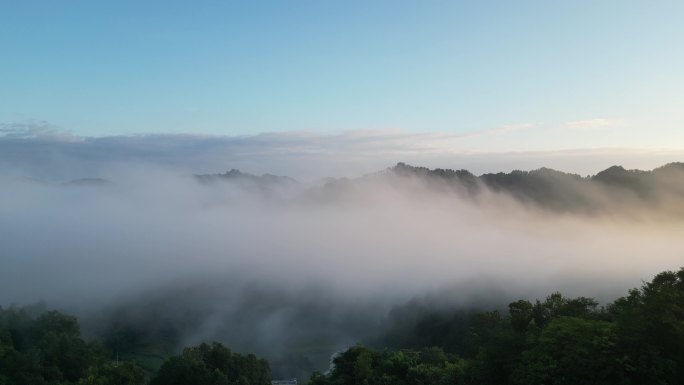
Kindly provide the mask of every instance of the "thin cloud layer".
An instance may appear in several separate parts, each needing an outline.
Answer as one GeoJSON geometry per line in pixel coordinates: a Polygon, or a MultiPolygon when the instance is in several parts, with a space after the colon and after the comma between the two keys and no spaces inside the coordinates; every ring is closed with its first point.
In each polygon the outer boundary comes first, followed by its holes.
{"type": "Polygon", "coordinates": [[[409,295],[452,283],[488,276],[492,282],[522,280],[532,273],[541,287],[546,279],[556,284],[559,277],[601,276],[637,280],[660,270],[677,267],[683,244],[672,221],[658,223],[660,216],[638,218],[589,216],[582,213],[545,211],[529,207],[509,195],[484,191],[472,199],[422,178],[389,176],[380,178],[369,177],[307,189],[275,200],[273,196],[255,194],[253,188],[233,183],[204,185],[189,176],[140,165],[133,174],[128,169],[124,180],[113,185],[77,185],[59,186],[16,180],[5,180],[0,202],[0,223],[3,263],[1,301],[18,301],[110,298],[130,290],[165,284],[174,280],[213,274],[291,285],[323,282],[342,294],[369,296],[409,295]]]}
{"type": "Polygon", "coordinates": [[[684,157],[684,149],[639,149],[617,148],[570,149],[551,151],[499,151],[482,143],[496,143],[510,135],[521,133],[529,134],[539,128],[533,124],[514,125],[468,134],[430,133],[409,133],[397,130],[365,130],[323,134],[305,131],[270,133],[248,136],[174,135],[150,135],[95,137],[76,137],[43,123],[2,125],[4,135],[0,137],[0,172],[16,176],[52,180],[73,179],[87,177],[108,177],[112,174],[140,164],[190,173],[207,173],[220,172],[235,168],[258,174],[271,173],[291,176],[307,182],[326,177],[351,177],[374,171],[402,161],[432,167],[466,168],[477,174],[482,173],[546,167],[583,174],[593,174],[616,163],[629,168],[649,169],[684,157]]]}
{"type": "Polygon", "coordinates": [[[612,127],[620,123],[620,120],[615,119],[595,118],[586,120],[574,121],[566,123],[565,126],[570,129],[585,130],[604,129],[612,127]]]}

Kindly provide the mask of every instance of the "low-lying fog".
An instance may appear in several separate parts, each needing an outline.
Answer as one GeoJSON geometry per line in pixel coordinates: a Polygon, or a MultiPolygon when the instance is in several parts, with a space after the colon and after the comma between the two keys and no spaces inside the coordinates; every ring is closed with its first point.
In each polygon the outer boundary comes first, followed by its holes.
{"type": "Polygon", "coordinates": [[[568,296],[584,295],[608,302],[660,271],[679,268],[684,262],[683,222],[655,218],[547,211],[523,205],[506,195],[483,191],[473,200],[419,178],[394,176],[372,177],[330,185],[288,186],[264,194],[236,183],[200,183],[193,177],[144,166],[109,176],[113,183],[94,181],[65,185],[13,178],[3,180],[0,195],[0,304],[43,302],[95,321],[112,316],[145,322],[174,322],[184,324],[182,344],[217,338],[238,349],[269,351],[310,337],[340,345],[350,344],[371,333],[391,307],[416,298],[442,304],[470,304],[490,309],[520,297],[535,299],[558,289],[568,296]]]}

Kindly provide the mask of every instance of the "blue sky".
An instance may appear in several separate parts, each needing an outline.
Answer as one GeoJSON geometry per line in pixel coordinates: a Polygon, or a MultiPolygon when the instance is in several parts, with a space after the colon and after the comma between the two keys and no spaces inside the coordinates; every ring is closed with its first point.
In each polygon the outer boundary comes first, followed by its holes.
{"type": "Polygon", "coordinates": [[[414,133],[440,132],[454,134],[490,131],[510,132],[492,151],[618,146],[625,147],[684,147],[684,2],[680,1],[276,1],[0,1],[0,123],[8,124],[44,121],[81,137],[159,133],[239,135],[301,130],[325,133],[353,130],[398,130],[414,133]]]}

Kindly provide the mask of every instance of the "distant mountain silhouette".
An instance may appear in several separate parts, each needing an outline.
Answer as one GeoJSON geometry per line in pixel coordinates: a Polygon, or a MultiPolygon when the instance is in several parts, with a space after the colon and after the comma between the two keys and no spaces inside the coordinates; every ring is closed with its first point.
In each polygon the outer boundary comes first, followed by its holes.
{"type": "Polygon", "coordinates": [[[597,209],[616,204],[636,200],[650,204],[678,203],[684,206],[684,163],[671,163],[650,171],[628,170],[620,166],[613,166],[594,175],[587,177],[546,168],[529,171],[516,170],[509,173],[487,173],[478,177],[466,170],[432,169],[412,166],[399,162],[396,166],[389,168],[386,172],[402,177],[413,177],[428,180],[438,180],[459,186],[471,194],[477,194],[488,190],[495,193],[509,195],[524,203],[530,203],[554,210],[597,209]]]}
{"type": "Polygon", "coordinates": [[[235,181],[247,181],[255,183],[271,184],[276,183],[286,184],[294,186],[301,184],[296,180],[286,176],[280,176],[269,174],[264,174],[260,176],[248,173],[244,173],[236,169],[232,169],[223,174],[203,174],[195,175],[198,181],[205,183],[235,181]]]}
{"type": "Polygon", "coordinates": [[[389,169],[393,173],[402,176],[418,176],[443,179],[443,180],[455,183],[459,183],[470,190],[476,189],[478,180],[478,177],[467,170],[463,169],[459,170],[445,169],[438,168],[433,170],[423,167],[415,167],[401,162],[389,169]]]}
{"type": "MultiPolygon", "coordinates": [[[[643,209],[677,212],[684,216],[684,163],[670,163],[650,171],[628,170],[621,166],[612,166],[592,176],[585,177],[544,167],[530,171],[515,170],[511,172],[488,173],[478,176],[464,169],[432,169],[400,163],[381,171],[356,178],[328,178],[307,186],[290,177],[268,174],[256,175],[233,169],[222,174],[206,174],[194,175],[195,180],[205,186],[229,187],[231,192],[264,198],[292,198],[304,201],[327,202],[343,199],[360,199],[373,192],[379,200],[382,194],[371,188],[369,184],[380,183],[392,187],[395,191],[420,194],[420,190],[415,190],[416,186],[430,187],[429,191],[452,192],[469,199],[476,199],[488,194],[507,196],[527,205],[554,211],[606,211],[627,213],[643,209]]],[[[108,180],[97,178],[83,178],[62,183],[61,186],[104,186],[114,184],[108,180]]]]}
{"type": "Polygon", "coordinates": [[[301,189],[301,184],[295,179],[285,176],[280,176],[269,174],[264,174],[260,176],[242,172],[236,169],[232,169],[222,174],[202,174],[194,176],[197,181],[205,185],[220,185],[236,187],[243,190],[248,193],[257,194],[261,196],[275,196],[279,193],[288,192],[288,193],[297,192],[301,189]]]}

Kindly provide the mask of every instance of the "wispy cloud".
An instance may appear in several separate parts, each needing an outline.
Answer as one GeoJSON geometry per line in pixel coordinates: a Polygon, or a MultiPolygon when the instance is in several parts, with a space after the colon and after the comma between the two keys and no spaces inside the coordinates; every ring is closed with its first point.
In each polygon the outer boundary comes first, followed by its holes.
{"type": "Polygon", "coordinates": [[[474,132],[474,134],[500,134],[520,131],[535,128],[540,126],[536,123],[522,123],[520,124],[515,124],[505,125],[480,131],[474,132]]]}
{"type": "Polygon", "coordinates": [[[614,127],[623,122],[619,119],[593,118],[594,119],[581,120],[568,122],[564,124],[564,127],[570,129],[582,130],[586,130],[605,129],[614,127]]]}
{"type": "Polygon", "coordinates": [[[29,120],[31,121],[23,122],[0,123],[0,138],[2,137],[12,139],[45,139],[67,141],[80,140],[68,131],[61,128],[47,121],[41,121],[29,120]]]}
{"type": "MultiPolygon", "coordinates": [[[[0,171],[27,176],[58,179],[98,176],[106,177],[109,170],[142,163],[188,173],[220,172],[232,168],[254,173],[272,173],[291,176],[306,181],[323,177],[354,176],[379,170],[401,161],[430,167],[465,168],[477,173],[539,168],[545,166],[585,174],[594,173],[615,164],[645,169],[684,159],[684,149],[650,151],[603,145],[597,141],[592,148],[582,147],[546,148],[542,151],[516,147],[517,134],[529,139],[530,131],[544,126],[530,123],[511,125],[468,133],[427,132],[413,133],[395,129],[346,131],[331,133],[308,131],[275,132],[249,136],[229,136],[182,134],[167,134],[97,137],[80,137],[71,135],[46,122],[0,125],[0,171]],[[570,153],[563,151],[573,148],[578,149],[570,153]],[[503,140],[494,140],[500,135],[503,140]]],[[[605,119],[571,123],[571,127],[595,127],[608,124],[605,119]]]]}

